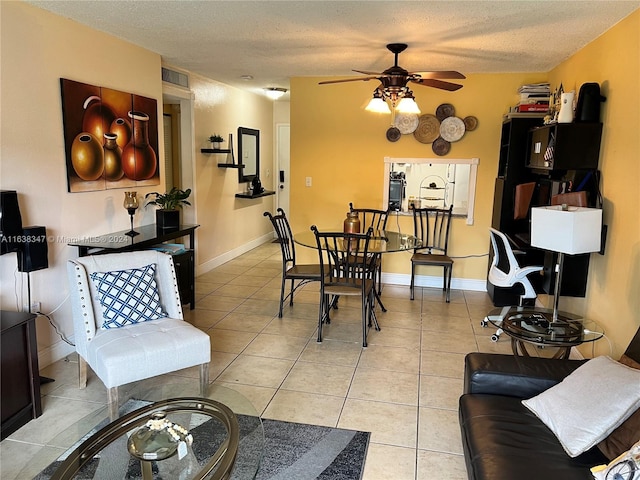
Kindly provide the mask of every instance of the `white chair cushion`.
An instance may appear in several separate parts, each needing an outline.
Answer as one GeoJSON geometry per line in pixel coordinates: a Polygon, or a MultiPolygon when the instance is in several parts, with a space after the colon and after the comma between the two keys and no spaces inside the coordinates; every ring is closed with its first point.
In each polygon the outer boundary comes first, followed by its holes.
{"type": "Polygon", "coordinates": [[[161,318],[168,316],[162,309],[155,279],[155,263],[140,268],[103,272],[94,272],[89,275],[96,287],[105,320],[101,325],[102,329],[118,328],[127,325],[161,318]]]}
{"type": "Polygon", "coordinates": [[[185,321],[169,318],[163,318],[114,329],[98,330],[95,336],[87,345],[87,362],[102,381],[109,388],[205,363],[210,362],[210,336],[185,321]]]}

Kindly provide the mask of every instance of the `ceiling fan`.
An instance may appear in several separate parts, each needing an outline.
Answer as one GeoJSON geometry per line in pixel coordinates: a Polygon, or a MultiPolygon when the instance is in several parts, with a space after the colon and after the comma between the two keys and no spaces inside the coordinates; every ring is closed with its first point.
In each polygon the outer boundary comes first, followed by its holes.
{"type": "Polygon", "coordinates": [[[385,47],[394,54],[394,65],[381,73],[361,70],[353,70],[367,76],[336,80],[330,80],[319,82],[319,84],[327,84],[357,81],[367,81],[375,79],[379,80],[380,84],[374,92],[372,102],[379,104],[379,110],[370,104],[366,109],[375,111],[390,112],[384,101],[389,100],[393,108],[410,113],[419,113],[411,90],[407,85],[411,83],[451,91],[455,91],[463,87],[462,85],[441,80],[442,79],[466,79],[464,75],[456,71],[437,71],[409,72],[398,65],[398,57],[409,45],[402,43],[390,43],[385,47]]]}

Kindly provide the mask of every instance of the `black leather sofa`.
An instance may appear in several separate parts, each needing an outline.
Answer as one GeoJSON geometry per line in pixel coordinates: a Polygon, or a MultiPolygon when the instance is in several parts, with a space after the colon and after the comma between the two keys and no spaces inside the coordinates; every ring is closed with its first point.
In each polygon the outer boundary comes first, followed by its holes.
{"type": "Polygon", "coordinates": [[[495,354],[471,353],[465,357],[464,391],[459,401],[459,415],[465,461],[469,480],[593,480],[589,467],[609,463],[608,459],[595,447],[575,458],[569,457],[553,433],[531,412],[521,403],[522,399],[530,398],[555,385],[581,365],[586,360],[559,360],[495,354]]]}

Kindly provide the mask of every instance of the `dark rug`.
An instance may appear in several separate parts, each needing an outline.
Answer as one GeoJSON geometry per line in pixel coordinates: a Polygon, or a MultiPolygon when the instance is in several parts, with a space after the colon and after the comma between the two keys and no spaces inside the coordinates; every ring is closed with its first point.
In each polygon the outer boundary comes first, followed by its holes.
{"type": "MultiPolygon", "coordinates": [[[[240,431],[240,442],[236,462],[231,479],[244,480],[253,478],[256,462],[261,461],[256,480],[360,480],[362,476],[370,434],[366,432],[263,419],[262,423],[264,431],[264,450],[261,441],[261,431],[256,417],[238,415],[240,431]]],[[[80,480],[98,478],[111,480],[122,479],[141,479],[140,462],[121,452],[126,452],[126,440],[122,437],[106,447],[87,464],[75,478],[80,480]]],[[[227,433],[219,422],[208,420],[199,423],[192,418],[185,416],[180,423],[189,428],[194,438],[188,457],[183,460],[180,468],[184,468],[184,462],[191,462],[194,471],[207,462],[213,446],[214,452],[227,433]]],[[[154,478],[168,480],[179,477],[177,473],[173,476],[171,462],[177,463],[175,456],[161,462],[153,462],[154,478]]],[[[48,480],[71,451],[79,445],[82,440],[36,476],[34,480],[48,480]]],[[[141,405],[138,401],[135,406],[121,409],[129,411],[141,405]]],[[[99,424],[94,431],[104,426],[99,424]]]]}

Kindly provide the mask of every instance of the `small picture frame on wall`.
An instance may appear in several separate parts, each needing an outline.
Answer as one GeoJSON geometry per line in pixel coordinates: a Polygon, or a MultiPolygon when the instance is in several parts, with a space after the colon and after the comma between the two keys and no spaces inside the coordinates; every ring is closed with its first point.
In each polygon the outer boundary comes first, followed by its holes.
{"type": "Polygon", "coordinates": [[[62,106],[68,192],[82,192],[156,185],[160,184],[160,164],[158,160],[158,132],[157,101],[151,98],[61,78],[62,106]]]}

